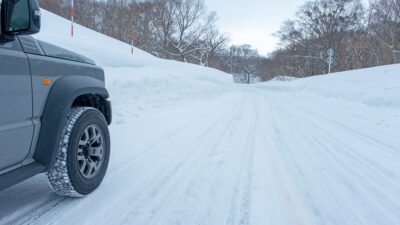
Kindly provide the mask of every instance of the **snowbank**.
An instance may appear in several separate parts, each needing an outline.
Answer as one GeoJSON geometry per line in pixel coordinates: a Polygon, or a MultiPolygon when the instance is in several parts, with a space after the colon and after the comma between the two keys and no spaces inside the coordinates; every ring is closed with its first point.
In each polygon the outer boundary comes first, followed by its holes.
{"type": "Polygon", "coordinates": [[[322,97],[333,98],[339,98],[344,100],[357,102],[372,106],[400,107],[400,64],[391,65],[358,70],[335,73],[328,75],[323,75],[300,79],[293,80],[289,82],[285,81],[277,81],[275,80],[258,85],[269,90],[307,94],[317,95],[322,97]]]}
{"type": "Polygon", "coordinates": [[[131,54],[131,46],[127,44],[76,24],[74,37],[70,37],[70,22],[52,13],[42,9],[42,28],[40,33],[35,36],[36,38],[71,50],[95,60],[98,65],[107,68],[121,68],[117,74],[105,74],[110,76],[117,75],[133,75],[138,79],[142,79],[144,74],[147,79],[164,78],[169,76],[173,76],[178,79],[191,83],[195,83],[200,85],[207,84],[211,85],[224,83],[227,84],[232,83],[232,76],[223,72],[209,68],[201,67],[197,65],[183,63],[167,60],[157,58],[148,53],[137,48],[134,48],[134,55],[131,54]]]}

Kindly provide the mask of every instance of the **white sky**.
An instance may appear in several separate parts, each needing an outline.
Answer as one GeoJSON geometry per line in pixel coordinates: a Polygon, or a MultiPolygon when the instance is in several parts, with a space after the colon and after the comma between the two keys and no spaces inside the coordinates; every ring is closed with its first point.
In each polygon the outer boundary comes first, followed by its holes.
{"type": "Polygon", "coordinates": [[[258,49],[259,53],[263,55],[266,55],[274,50],[277,44],[277,39],[271,35],[277,31],[278,31],[283,21],[294,17],[297,10],[306,0],[205,0],[207,8],[211,11],[216,11],[218,15],[218,26],[222,32],[230,33],[232,44],[250,44],[254,48],[258,49]]]}
{"type": "Polygon", "coordinates": [[[222,32],[229,33],[231,37],[232,44],[250,44],[254,48],[258,49],[260,54],[265,55],[275,50],[278,40],[271,35],[280,29],[280,27],[284,20],[293,18],[299,6],[305,3],[308,0],[205,0],[207,8],[211,11],[216,11],[219,19],[218,24],[219,27],[222,32]]]}

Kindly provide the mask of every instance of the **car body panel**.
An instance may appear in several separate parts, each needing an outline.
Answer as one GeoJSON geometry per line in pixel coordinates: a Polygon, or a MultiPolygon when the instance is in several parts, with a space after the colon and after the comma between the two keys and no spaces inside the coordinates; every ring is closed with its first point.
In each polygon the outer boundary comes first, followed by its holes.
{"type": "Polygon", "coordinates": [[[30,150],[34,128],[32,120],[32,91],[30,71],[29,65],[27,57],[23,52],[19,44],[18,40],[14,38],[14,40],[10,39],[0,39],[0,155],[0,170],[22,162],[27,156],[30,150]]]}
{"type": "MultiPolygon", "coordinates": [[[[64,59],[57,57],[50,57],[46,55],[44,50],[37,40],[29,36],[20,36],[19,39],[23,48],[29,60],[31,71],[33,99],[33,122],[35,126],[35,131],[31,151],[27,159],[28,161],[34,157],[39,137],[43,117],[42,116],[50,92],[57,80],[62,77],[75,76],[87,76],[102,82],[102,87],[104,87],[104,72],[100,67],[93,65],[95,63],[88,63],[94,61],[87,60],[87,63],[84,63],[70,59],[75,53],[65,50],[66,53],[62,56],[71,56],[70,58],[64,59]],[[43,79],[48,79],[52,82],[48,85],[43,85],[43,79]]],[[[64,49],[60,48],[56,51],[61,51],[64,49]]],[[[76,57],[79,58],[78,53],[76,57]]]]}

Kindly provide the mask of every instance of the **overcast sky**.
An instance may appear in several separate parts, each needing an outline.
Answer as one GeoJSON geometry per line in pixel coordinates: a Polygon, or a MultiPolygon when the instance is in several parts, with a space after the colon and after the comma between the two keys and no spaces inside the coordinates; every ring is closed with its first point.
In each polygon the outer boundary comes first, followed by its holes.
{"type": "Polygon", "coordinates": [[[266,55],[274,50],[278,40],[272,36],[280,27],[283,21],[294,17],[297,10],[306,0],[205,0],[207,8],[211,11],[216,11],[219,19],[218,24],[220,30],[230,34],[231,38],[232,44],[242,44],[246,43],[251,45],[258,50],[261,55],[266,55]]]}
{"type": "Polygon", "coordinates": [[[280,27],[284,20],[293,18],[299,6],[305,3],[308,0],[205,0],[207,8],[211,11],[216,11],[219,19],[218,24],[219,27],[222,32],[230,33],[232,44],[251,44],[253,48],[257,48],[260,54],[265,55],[275,50],[278,40],[271,35],[280,29],[280,27]]]}

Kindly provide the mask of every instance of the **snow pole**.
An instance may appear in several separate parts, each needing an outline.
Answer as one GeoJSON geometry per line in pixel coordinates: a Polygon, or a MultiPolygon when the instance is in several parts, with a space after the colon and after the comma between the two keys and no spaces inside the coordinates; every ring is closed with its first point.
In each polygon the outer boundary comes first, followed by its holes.
{"type": "Polygon", "coordinates": [[[134,37],[134,33],[132,30],[131,37],[131,53],[133,56],[134,48],[134,42],[133,44],[134,37]]]}
{"type": "Polygon", "coordinates": [[[332,73],[331,72],[331,66],[333,62],[333,57],[332,59],[334,52],[334,50],[333,49],[329,49],[327,53],[328,53],[328,61],[327,59],[328,65],[328,74],[332,73]]]}
{"type": "Polygon", "coordinates": [[[71,0],[71,37],[75,36],[74,35],[74,0],[71,0]]]}
{"type": "Polygon", "coordinates": [[[231,74],[233,74],[233,53],[231,49],[230,52],[230,62],[231,70],[231,74]]]}
{"type": "Polygon", "coordinates": [[[206,65],[208,68],[209,54],[209,41],[207,38],[206,45],[206,65]]]}

